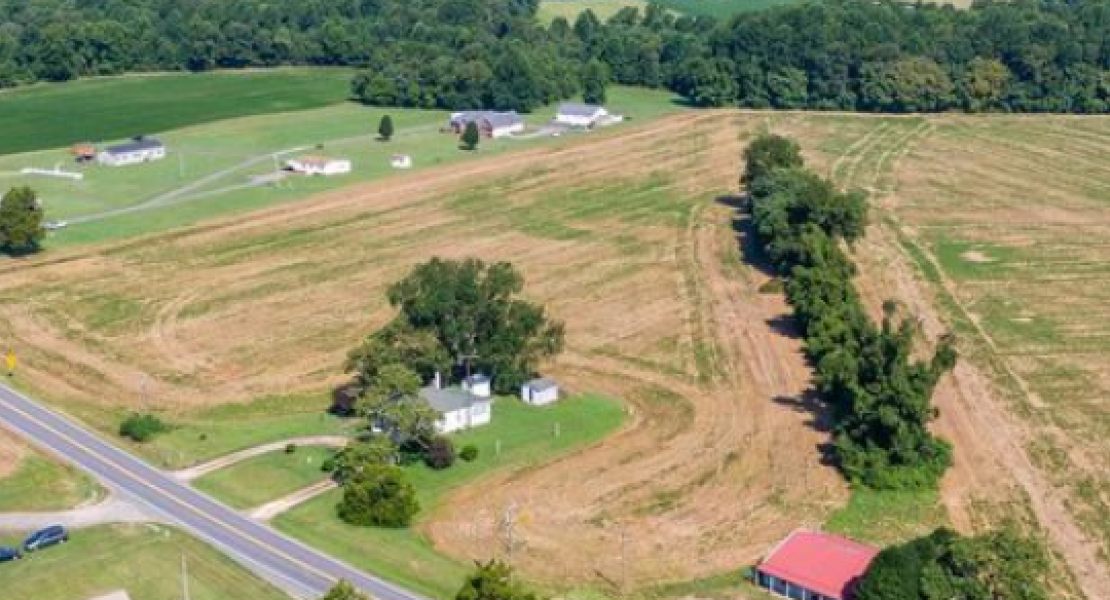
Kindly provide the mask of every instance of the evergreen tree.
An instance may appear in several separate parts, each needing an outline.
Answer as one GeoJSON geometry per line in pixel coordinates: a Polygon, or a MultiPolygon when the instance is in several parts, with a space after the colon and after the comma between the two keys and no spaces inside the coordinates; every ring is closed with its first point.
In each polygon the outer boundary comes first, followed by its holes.
{"type": "Polygon", "coordinates": [[[472,151],[476,148],[481,139],[481,135],[477,125],[473,120],[467,123],[461,137],[461,142],[464,149],[472,151]]]}
{"type": "Polygon", "coordinates": [[[610,75],[607,67],[600,61],[596,59],[591,59],[586,65],[583,72],[582,82],[583,86],[583,101],[589,104],[603,105],[607,102],[606,89],[610,75]]]}
{"type": "Polygon", "coordinates": [[[392,119],[390,115],[386,114],[381,117],[378,128],[378,134],[380,139],[384,141],[390,141],[394,133],[394,127],[392,119]]]}
{"type": "Polygon", "coordinates": [[[43,226],[43,211],[34,191],[27,187],[20,187],[12,189],[0,199],[0,251],[15,255],[37,251],[45,234],[43,226]]]}

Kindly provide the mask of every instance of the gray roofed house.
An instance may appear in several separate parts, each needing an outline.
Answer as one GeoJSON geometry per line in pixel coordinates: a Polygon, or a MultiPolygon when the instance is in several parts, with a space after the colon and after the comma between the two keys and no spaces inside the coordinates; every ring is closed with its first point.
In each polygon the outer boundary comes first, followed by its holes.
{"type": "Polygon", "coordinates": [[[515,111],[465,111],[451,114],[450,124],[453,132],[462,133],[468,123],[474,122],[482,133],[488,137],[501,137],[525,130],[522,116],[515,111]]]}
{"type": "Polygon", "coordinates": [[[104,152],[115,154],[123,154],[160,148],[164,148],[164,144],[160,141],[154,138],[141,138],[141,139],[105,148],[104,152]]]}
{"type": "Polygon", "coordinates": [[[420,395],[440,416],[436,426],[440,433],[448,433],[489,423],[491,419],[492,410],[492,399],[487,397],[479,397],[459,387],[439,388],[432,386],[421,388],[420,395]]]}
{"type": "Polygon", "coordinates": [[[166,147],[159,139],[141,137],[129,142],[108,147],[103,150],[96,156],[99,163],[111,166],[121,166],[153,161],[165,158],[166,154],[166,147]]]}
{"type": "Polygon", "coordinates": [[[569,102],[559,104],[557,108],[555,121],[560,124],[578,127],[592,127],[600,120],[608,116],[608,112],[604,107],[588,104],[569,102]]]}

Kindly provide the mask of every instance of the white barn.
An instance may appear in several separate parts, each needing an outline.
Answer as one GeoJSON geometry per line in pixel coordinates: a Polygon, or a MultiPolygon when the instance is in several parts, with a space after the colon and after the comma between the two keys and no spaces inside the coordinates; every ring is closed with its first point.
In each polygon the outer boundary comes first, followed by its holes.
{"type": "Polygon", "coordinates": [[[440,388],[433,385],[422,389],[420,395],[440,416],[436,423],[436,428],[439,433],[446,434],[483,425],[490,423],[492,416],[492,398],[488,396],[483,397],[459,388],[440,388]]]}
{"type": "Polygon", "coordinates": [[[286,163],[287,168],[295,172],[307,175],[319,175],[328,176],[346,174],[351,172],[352,168],[352,164],[350,160],[342,159],[335,159],[319,156],[306,156],[288,160],[286,163]]]}
{"type": "Polygon", "coordinates": [[[559,124],[579,128],[591,128],[603,119],[609,116],[609,112],[603,107],[595,105],[576,103],[563,103],[558,106],[555,121],[559,124]]]}
{"type": "Polygon", "coordinates": [[[109,166],[124,166],[160,160],[166,157],[166,148],[162,142],[153,138],[138,138],[130,142],[106,148],[97,155],[97,161],[101,164],[109,166]]]}
{"type": "Polygon", "coordinates": [[[556,381],[550,378],[537,378],[523,384],[521,390],[521,398],[526,403],[539,406],[553,403],[559,399],[559,389],[556,381]]]}

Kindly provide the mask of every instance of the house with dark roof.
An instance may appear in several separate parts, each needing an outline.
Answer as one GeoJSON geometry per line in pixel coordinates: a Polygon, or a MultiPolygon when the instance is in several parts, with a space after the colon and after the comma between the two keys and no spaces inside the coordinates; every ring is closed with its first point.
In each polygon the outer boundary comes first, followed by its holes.
{"type": "Polygon", "coordinates": [[[879,551],[879,549],[836,535],[815,531],[797,530],[776,546],[755,570],[755,583],[775,595],[796,600],[853,600],[856,586],[879,551]]]}
{"type": "Polygon", "coordinates": [[[522,385],[521,390],[521,399],[526,403],[533,405],[544,405],[552,403],[558,400],[559,396],[559,389],[556,381],[550,378],[544,377],[531,380],[522,385]]]}
{"type": "Polygon", "coordinates": [[[435,426],[440,433],[449,433],[487,424],[492,420],[492,397],[490,390],[488,377],[478,375],[467,378],[461,387],[440,387],[438,377],[434,384],[421,389],[420,396],[439,416],[435,426]]]}
{"type": "Polygon", "coordinates": [[[468,123],[474,122],[483,136],[490,138],[500,138],[524,131],[525,125],[522,117],[515,111],[500,112],[496,111],[465,111],[452,114],[449,123],[450,130],[456,134],[461,134],[466,128],[468,123]]]}
{"type": "Polygon", "coordinates": [[[591,128],[609,116],[609,112],[603,107],[595,105],[569,102],[560,104],[557,108],[555,120],[557,124],[578,128],[591,128]]]}
{"type": "Polygon", "coordinates": [[[163,159],[166,155],[166,147],[162,142],[154,138],[149,138],[140,136],[127,143],[111,146],[104,149],[97,155],[97,161],[101,164],[111,166],[122,166],[154,161],[163,159]]]}

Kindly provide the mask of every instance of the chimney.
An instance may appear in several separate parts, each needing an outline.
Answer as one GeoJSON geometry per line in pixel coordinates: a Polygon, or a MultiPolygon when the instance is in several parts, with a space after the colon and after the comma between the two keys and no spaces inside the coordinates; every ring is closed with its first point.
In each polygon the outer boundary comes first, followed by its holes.
{"type": "Polygon", "coordinates": [[[440,372],[436,371],[434,375],[433,381],[433,385],[435,389],[442,389],[442,378],[440,372]]]}

